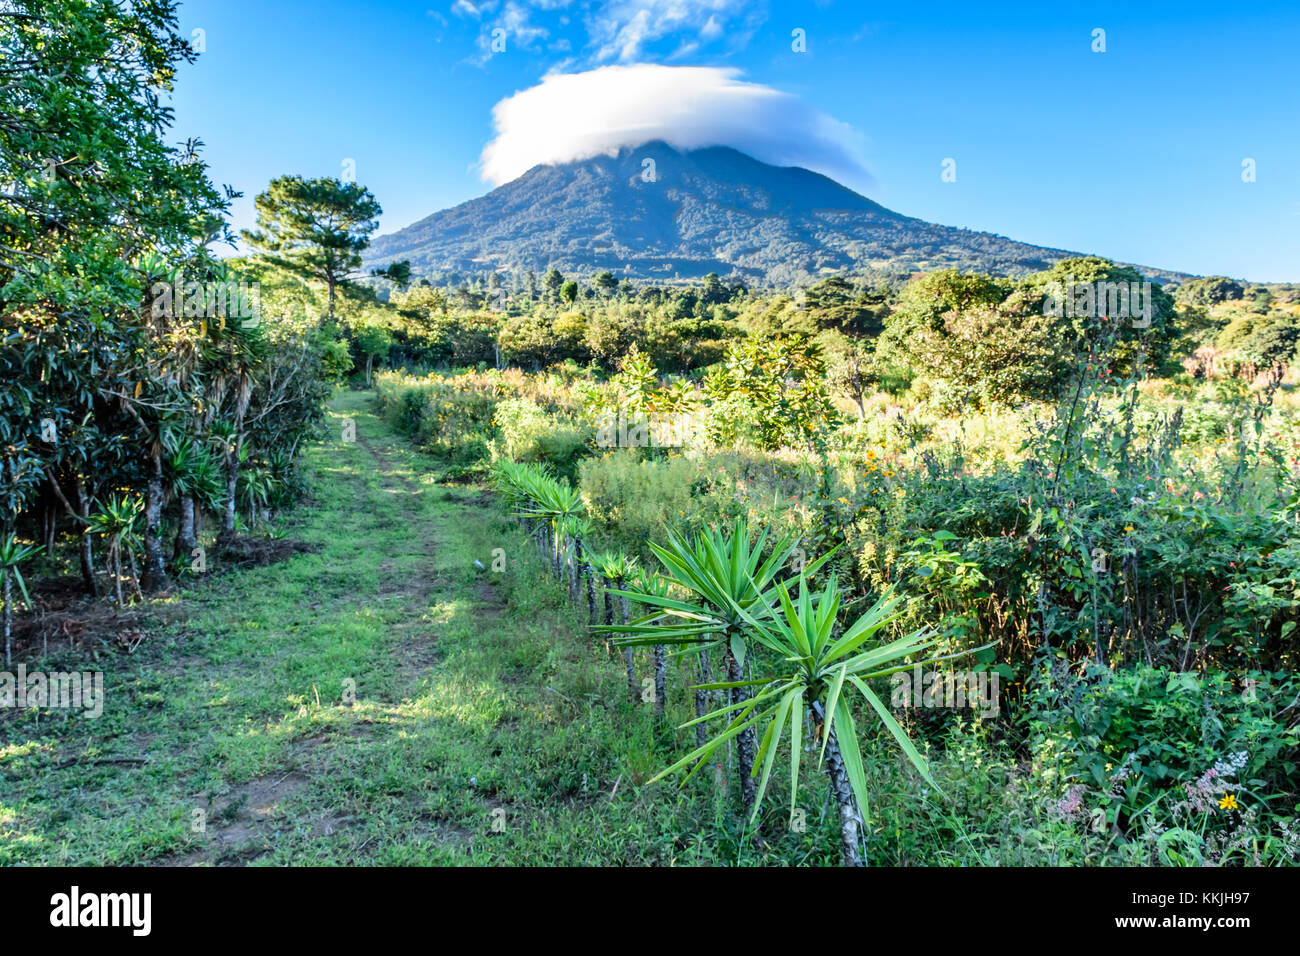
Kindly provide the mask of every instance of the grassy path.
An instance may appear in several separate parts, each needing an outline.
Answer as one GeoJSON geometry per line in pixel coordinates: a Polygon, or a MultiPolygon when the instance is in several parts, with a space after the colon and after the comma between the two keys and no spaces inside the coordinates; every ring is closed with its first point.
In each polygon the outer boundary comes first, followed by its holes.
{"type": "Polygon", "coordinates": [[[501,523],[481,490],[436,485],[424,479],[420,456],[371,413],[368,394],[343,393],[330,408],[332,434],[338,437],[344,416],[356,420],[357,442],[323,442],[308,451],[315,501],[290,515],[288,535],[320,548],[267,567],[219,572],[153,609],[163,619],[134,654],[109,653],[95,663],[50,655],[44,670],[104,669],[108,697],[102,718],[10,712],[0,714],[0,863],[611,864],[726,862],[733,852],[713,787],[678,796],[670,787],[641,788],[670,752],[655,742],[647,714],[627,702],[619,663],[588,643],[573,612],[538,573],[519,533],[501,523]],[[505,547],[511,570],[499,576],[474,567],[505,547]]]}

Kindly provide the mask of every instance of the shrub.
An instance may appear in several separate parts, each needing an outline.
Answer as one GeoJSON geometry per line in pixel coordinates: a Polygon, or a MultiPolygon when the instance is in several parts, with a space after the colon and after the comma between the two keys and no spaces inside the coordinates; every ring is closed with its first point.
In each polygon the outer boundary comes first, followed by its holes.
{"type": "Polygon", "coordinates": [[[696,502],[692,501],[692,488],[698,477],[698,465],[683,457],[654,460],[645,460],[638,449],[615,449],[598,458],[589,458],[581,463],[578,473],[578,486],[590,516],[599,529],[631,553],[648,554],[647,542],[664,540],[668,528],[681,526],[688,514],[699,515],[696,502]]]}
{"type": "Polygon", "coordinates": [[[559,415],[547,412],[529,398],[502,400],[496,407],[494,422],[498,437],[494,445],[496,453],[516,462],[536,462],[548,464],[553,467],[556,473],[566,478],[574,477],[578,463],[585,454],[592,437],[590,428],[559,415]]]}

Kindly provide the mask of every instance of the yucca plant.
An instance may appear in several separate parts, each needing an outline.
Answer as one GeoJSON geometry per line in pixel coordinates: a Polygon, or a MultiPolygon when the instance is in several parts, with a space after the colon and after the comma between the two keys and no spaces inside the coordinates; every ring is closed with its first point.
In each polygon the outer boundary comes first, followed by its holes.
{"type": "Polygon", "coordinates": [[[220,501],[224,488],[220,467],[209,446],[200,443],[187,436],[178,440],[163,462],[165,483],[177,502],[179,518],[173,553],[173,562],[184,562],[198,546],[197,527],[198,508],[215,508],[220,501]]]}
{"type": "MultiPolygon", "coordinates": [[[[653,665],[655,694],[654,709],[656,716],[663,717],[665,713],[667,692],[666,687],[667,659],[665,644],[660,643],[653,646],[653,665]]],[[[667,597],[670,590],[670,584],[657,574],[653,574],[644,569],[638,568],[632,578],[631,583],[632,590],[639,593],[650,594],[660,597],[667,597]]]]}
{"type": "MultiPolygon", "coordinates": [[[[636,559],[621,552],[608,552],[592,555],[592,561],[604,580],[605,628],[596,630],[607,630],[616,623],[614,601],[618,601],[619,609],[618,622],[627,625],[630,616],[627,595],[621,591],[636,572],[638,565],[636,559]]],[[[631,646],[622,648],[630,693],[634,702],[639,698],[636,675],[634,651],[631,646]]]]}
{"type": "Polygon", "coordinates": [[[529,498],[529,488],[533,487],[535,482],[545,479],[552,479],[553,475],[545,465],[534,463],[519,463],[503,458],[497,460],[493,465],[490,478],[507,511],[513,511],[529,498]]]}
{"type": "Polygon", "coordinates": [[[545,466],[529,463],[517,463],[503,457],[493,464],[489,479],[497,492],[506,513],[527,526],[537,545],[539,552],[544,559],[550,561],[550,548],[547,525],[545,521],[523,517],[520,512],[523,505],[530,500],[529,489],[538,481],[552,477],[545,466]]]}
{"type": "Polygon", "coordinates": [[[533,472],[520,473],[522,497],[516,505],[513,514],[523,520],[544,525],[549,533],[552,553],[553,570],[557,579],[562,579],[562,549],[564,528],[569,521],[581,517],[583,506],[579,493],[568,484],[546,475],[533,472]]]}
{"type": "MultiPolygon", "coordinates": [[[[629,593],[628,597],[649,609],[647,614],[626,625],[613,625],[608,630],[619,635],[615,642],[626,646],[691,645],[699,652],[699,685],[712,682],[709,652],[713,647],[722,647],[725,667],[725,687],[733,703],[741,703],[749,696],[743,673],[750,645],[750,617],[763,615],[777,603],[773,585],[786,568],[796,547],[794,539],[786,537],[776,543],[765,560],[763,556],[767,531],[752,537],[747,523],[738,517],[729,533],[717,530],[700,533],[689,540],[670,531],[665,545],[649,545],[665,569],[664,579],[690,596],[678,599],[665,594],[629,593]]],[[[747,811],[753,806],[755,787],[751,772],[756,753],[756,734],[751,730],[742,733],[737,741],[742,797],[747,811]]],[[[708,695],[697,691],[697,715],[702,716],[708,705],[708,695]]],[[[809,564],[803,571],[811,575],[828,559],[829,554],[809,564]]]]}
{"type": "Polygon", "coordinates": [[[12,666],[12,627],[13,605],[12,584],[17,584],[25,604],[29,604],[30,600],[19,565],[41,552],[42,547],[19,544],[11,531],[0,543],[0,592],[3,598],[3,624],[6,667],[12,666]]]}
{"type": "Polygon", "coordinates": [[[905,755],[925,780],[938,791],[925,760],[868,682],[897,672],[962,655],[956,654],[903,663],[936,645],[938,638],[924,629],[873,647],[871,642],[896,619],[897,597],[883,596],[837,638],[835,634],[842,593],[832,578],[815,598],[804,574],[800,576],[798,596],[792,597],[784,582],[774,586],[779,606],[760,614],[744,613],[754,642],[773,653],[772,675],[744,682],[757,691],[746,701],[735,702],[697,720],[726,719],[726,726],[715,736],[653,778],[657,780],[693,765],[682,783],[696,773],[723,744],[750,729],[762,729],[762,738],[751,774],[757,778],[757,793],[750,820],[755,820],[767,790],[777,751],[789,727],[791,810],[797,803],[805,715],[812,716],[813,741],[820,744],[818,763],[827,776],[839,810],[842,863],[850,867],[863,865],[859,844],[862,811],[866,806],[866,786],[852,702],[861,698],[895,739],[905,755]]]}
{"type": "MultiPolygon", "coordinates": [[[[123,552],[133,561],[133,553],[140,545],[138,522],[144,505],[140,498],[113,495],[89,516],[87,533],[97,534],[106,541],[107,562],[113,574],[117,603],[119,607],[124,605],[121,586],[123,552]]],[[[138,574],[136,578],[136,592],[139,593],[138,574]]]]}
{"type": "Polygon", "coordinates": [[[239,497],[247,512],[249,527],[255,527],[260,523],[262,510],[266,507],[274,490],[272,478],[268,469],[260,465],[249,467],[246,448],[241,458],[241,468],[238,484],[239,497]]]}
{"type": "Polygon", "coordinates": [[[585,566],[584,541],[590,537],[594,529],[590,521],[584,517],[570,516],[562,520],[562,537],[566,548],[570,599],[574,602],[578,601],[581,591],[581,584],[585,566]]]}

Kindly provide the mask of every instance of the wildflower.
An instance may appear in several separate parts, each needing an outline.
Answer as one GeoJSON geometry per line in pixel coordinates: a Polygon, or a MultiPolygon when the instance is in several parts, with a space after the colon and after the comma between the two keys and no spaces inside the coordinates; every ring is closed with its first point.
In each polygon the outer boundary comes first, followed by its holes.
{"type": "Polygon", "coordinates": [[[1125,527],[1125,531],[1130,533],[1134,531],[1135,530],[1133,526],[1129,525],[1125,527]]]}
{"type": "Polygon", "coordinates": [[[1228,794],[1219,801],[1219,809],[1232,810],[1238,810],[1239,806],[1235,794],[1228,794]]]}

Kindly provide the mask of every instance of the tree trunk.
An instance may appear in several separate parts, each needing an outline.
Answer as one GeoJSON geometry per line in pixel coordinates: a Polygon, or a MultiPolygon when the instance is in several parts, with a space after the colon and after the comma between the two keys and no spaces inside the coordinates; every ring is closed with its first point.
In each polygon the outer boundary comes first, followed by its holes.
{"type": "MultiPolygon", "coordinates": [[[[91,598],[99,596],[94,569],[92,543],[88,522],[84,522],[80,532],[79,550],[80,554],[80,568],[84,587],[91,598]]],[[[90,504],[82,478],[78,476],[74,480],[74,486],[77,497],[79,513],[84,520],[89,518],[90,504]]]]}
{"type": "MultiPolygon", "coordinates": [[[[757,782],[752,774],[757,747],[756,730],[751,726],[737,736],[737,749],[742,797],[746,814],[751,810],[756,796],[757,782]]],[[[728,646],[725,653],[726,681],[733,682],[745,680],[742,668],[728,646]]],[[[729,690],[730,703],[739,704],[750,699],[751,694],[748,687],[736,687],[729,690]]],[[[742,710],[738,709],[730,712],[730,718],[735,719],[742,710]]]]}
{"type": "Polygon", "coordinates": [[[112,566],[115,585],[117,606],[119,609],[123,607],[123,599],[121,587],[122,569],[120,544],[113,546],[112,553],[112,566]]]}
{"type": "MultiPolygon", "coordinates": [[[[634,652],[633,647],[624,647],[624,655],[625,665],[631,698],[634,703],[639,702],[640,696],[638,683],[636,678],[634,652]]],[[[620,612],[620,623],[627,624],[629,620],[629,612],[628,601],[625,596],[618,596],[618,601],[620,612]]],[[[623,590],[625,582],[621,577],[616,580],[616,589],[623,590]]]]}
{"type": "Polygon", "coordinates": [[[600,624],[596,584],[596,570],[589,562],[584,568],[587,579],[587,594],[589,610],[589,624],[600,624]]]}
{"type": "MultiPolygon", "coordinates": [[[[815,702],[812,708],[815,718],[820,723],[827,738],[825,768],[839,810],[842,865],[849,867],[861,867],[865,865],[859,850],[859,839],[861,820],[852,789],[833,730],[826,720],[820,702],[815,702]]],[[[792,742],[797,746],[801,742],[792,742]]]]}
{"type": "Polygon", "coordinates": [[[224,505],[221,530],[217,538],[223,544],[233,540],[235,533],[236,501],[237,485],[240,467],[239,455],[242,448],[242,435],[237,439],[233,449],[227,447],[225,458],[226,494],[224,505]]]}
{"type": "Polygon", "coordinates": [[[0,578],[3,582],[2,592],[3,596],[3,622],[6,668],[12,667],[12,650],[11,646],[12,624],[11,589],[11,578],[9,568],[0,569],[0,578]]]}
{"type": "Polygon", "coordinates": [[[174,545],[173,562],[178,567],[185,565],[198,545],[195,523],[195,503],[193,497],[185,496],[178,499],[179,518],[178,527],[174,545]]]}
{"type": "MultiPolygon", "coordinates": [[[[702,684],[712,683],[713,679],[712,669],[707,649],[701,649],[699,653],[698,678],[697,683],[702,684]]],[[[697,718],[709,714],[709,702],[710,690],[697,688],[695,692],[695,706],[697,718]]],[[[707,729],[704,723],[700,722],[695,725],[697,747],[703,747],[707,741],[707,729]]]]}
{"type": "Polygon", "coordinates": [[[366,371],[365,373],[366,387],[369,388],[371,384],[374,355],[367,355],[366,360],[366,371]]]}
{"type": "Polygon", "coordinates": [[[654,710],[656,716],[661,718],[665,715],[666,699],[666,654],[664,645],[655,645],[653,654],[654,668],[655,695],[654,710]]]}
{"type": "Polygon", "coordinates": [[[568,537],[569,546],[569,586],[570,602],[577,603],[580,594],[581,582],[581,568],[583,552],[581,541],[576,537],[568,537]]]}
{"type": "Polygon", "coordinates": [[[163,499],[164,495],[162,473],[161,448],[155,447],[150,458],[150,471],[147,485],[145,515],[144,552],[144,573],[139,585],[146,591],[155,592],[168,586],[170,582],[166,571],[161,534],[163,499]]]}

